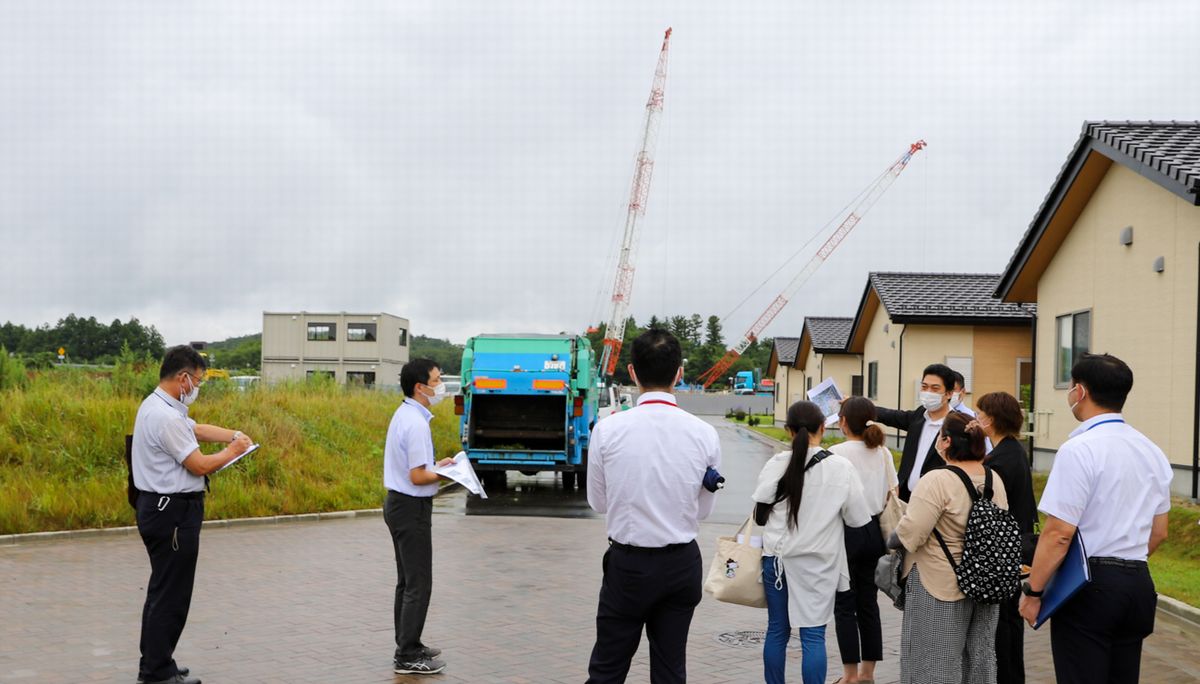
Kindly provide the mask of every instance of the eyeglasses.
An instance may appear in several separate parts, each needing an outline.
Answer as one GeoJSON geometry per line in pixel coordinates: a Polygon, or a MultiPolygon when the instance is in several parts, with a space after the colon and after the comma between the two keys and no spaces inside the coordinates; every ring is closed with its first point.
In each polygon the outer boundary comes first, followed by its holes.
{"type": "Polygon", "coordinates": [[[205,383],[204,376],[196,376],[191,373],[187,371],[183,372],[192,380],[194,387],[201,387],[205,383]]]}

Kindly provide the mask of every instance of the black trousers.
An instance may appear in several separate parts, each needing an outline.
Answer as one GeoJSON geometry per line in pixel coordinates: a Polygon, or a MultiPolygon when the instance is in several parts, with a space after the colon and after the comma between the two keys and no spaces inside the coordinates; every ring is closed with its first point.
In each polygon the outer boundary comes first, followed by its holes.
{"type": "Polygon", "coordinates": [[[152,493],[140,493],[137,502],[136,517],[138,530],[149,555],[151,570],[141,621],[139,673],[150,681],[167,679],[177,674],[178,670],[173,655],[187,620],[193,589],[204,510],[203,497],[188,498],[152,493]]]}
{"type": "Polygon", "coordinates": [[[589,665],[589,684],[624,683],[645,627],[650,647],[650,681],[654,684],[672,684],[686,682],[686,646],[691,619],[702,594],[702,563],[698,545],[693,542],[663,549],[630,549],[614,545],[604,554],[603,575],[596,620],[597,634],[589,665]]]}
{"type": "Polygon", "coordinates": [[[1000,604],[996,632],[996,641],[995,650],[997,662],[997,684],[1025,684],[1025,673],[1023,651],[1023,636],[1026,622],[1019,615],[1019,594],[1000,604]]]}
{"type": "Polygon", "coordinates": [[[392,538],[397,570],[397,581],[394,600],[395,658],[403,663],[417,659],[423,646],[421,638],[429,607],[432,585],[432,544],[431,531],[432,497],[416,497],[389,490],[385,501],[384,518],[392,538]]]}
{"type": "Polygon", "coordinates": [[[868,525],[858,528],[845,527],[845,539],[851,590],[835,594],[835,626],[838,645],[843,664],[854,664],[866,661],[876,662],[882,660],[883,654],[881,621],[877,595],[878,590],[874,580],[874,573],[878,560],[885,552],[877,515],[868,525]]]}
{"type": "Polygon", "coordinates": [[[1143,639],[1153,632],[1157,599],[1153,582],[1147,567],[1130,568],[1091,564],[1092,582],[1078,593],[1051,618],[1051,643],[1057,681],[1061,684],[1133,684],[1139,681],[1140,662],[1143,639]]]}

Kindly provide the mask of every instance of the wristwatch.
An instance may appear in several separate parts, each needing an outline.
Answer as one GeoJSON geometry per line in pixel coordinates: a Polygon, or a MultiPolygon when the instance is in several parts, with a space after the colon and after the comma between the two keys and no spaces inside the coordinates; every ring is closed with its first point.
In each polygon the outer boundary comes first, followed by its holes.
{"type": "Polygon", "coordinates": [[[1035,598],[1039,598],[1043,596],[1045,590],[1039,591],[1034,591],[1028,581],[1023,581],[1021,587],[1022,593],[1027,596],[1035,598]]]}
{"type": "Polygon", "coordinates": [[[235,431],[231,439],[231,443],[237,440],[237,438],[241,436],[243,434],[239,431],[235,431]]]}

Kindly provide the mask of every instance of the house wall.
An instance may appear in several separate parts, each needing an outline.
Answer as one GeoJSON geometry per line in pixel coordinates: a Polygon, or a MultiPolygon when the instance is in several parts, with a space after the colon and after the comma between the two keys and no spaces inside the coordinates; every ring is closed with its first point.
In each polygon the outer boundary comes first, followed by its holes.
{"type": "Polygon", "coordinates": [[[780,363],[777,368],[775,376],[776,385],[774,403],[774,420],[781,425],[786,419],[786,412],[792,403],[804,398],[804,373],[800,369],[780,363]]]}
{"type": "Polygon", "coordinates": [[[1055,451],[1077,425],[1067,408],[1066,389],[1055,384],[1056,316],[1083,310],[1091,310],[1091,351],[1112,353],[1129,364],[1136,380],[1124,410],[1126,419],[1162,448],[1176,468],[1176,492],[1190,494],[1195,390],[1198,250],[1200,246],[1200,209],[1119,164],[1112,165],[1038,282],[1038,303],[1035,450],[1055,451]],[[1133,226],[1133,245],[1120,245],[1119,236],[1125,226],[1133,226]],[[1165,272],[1155,273],[1151,265],[1158,256],[1165,257],[1165,272]]]}
{"type": "MultiPolygon", "coordinates": [[[[918,406],[918,390],[924,368],[932,363],[945,363],[948,356],[972,356],[974,352],[974,325],[940,325],[910,324],[905,326],[903,341],[903,362],[899,373],[900,401],[898,408],[911,409],[918,406]]],[[[894,394],[890,401],[895,402],[894,394]]]]}
{"type": "MultiPolygon", "coordinates": [[[[897,378],[899,358],[899,338],[904,325],[892,324],[886,315],[886,311],[880,305],[863,342],[862,369],[864,377],[864,394],[879,406],[893,407],[896,400],[898,385],[897,378]],[[870,362],[878,362],[877,392],[873,397],[870,393],[869,376],[869,366],[870,362]]],[[[893,430],[885,430],[897,440],[903,433],[893,430]]]]}
{"type": "Polygon", "coordinates": [[[1004,391],[1019,399],[1017,359],[1033,359],[1032,336],[1032,320],[1030,324],[1018,327],[976,326],[973,335],[973,384],[967,398],[968,405],[973,407],[978,397],[991,392],[1004,391]]]}
{"type": "Polygon", "coordinates": [[[843,395],[848,397],[851,393],[852,385],[851,377],[855,375],[859,375],[861,371],[861,356],[854,354],[825,353],[818,356],[817,363],[819,370],[819,377],[814,381],[814,385],[828,378],[832,378],[843,395]]]}

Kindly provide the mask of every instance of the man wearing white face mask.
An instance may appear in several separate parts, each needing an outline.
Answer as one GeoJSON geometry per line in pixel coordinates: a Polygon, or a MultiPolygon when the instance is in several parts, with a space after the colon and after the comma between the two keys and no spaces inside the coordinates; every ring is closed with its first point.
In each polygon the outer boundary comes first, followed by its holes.
{"type": "Polygon", "coordinates": [[[439,476],[433,470],[434,466],[450,463],[450,458],[435,463],[435,455],[429,423],[433,416],[429,409],[447,396],[439,367],[431,359],[415,359],[405,364],[400,373],[401,388],[406,398],[395,412],[388,429],[384,453],[384,484],[387,490],[384,517],[392,539],[397,569],[397,582],[394,601],[394,625],[395,635],[394,672],[400,674],[434,674],[442,671],[446,664],[437,657],[442,651],[423,645],[421,638],[428,610],[432,585],[432,548],[431,529],[432,497],[437,493],[439,476]]]}
{"type": "Polygon", "coordinates": [[[246,451],[253,442],[240,432],[211,425],[198,424],[188,416],[188,407],[197,399],[206,369],[205,359],[188,345],[169,348],[160,367],[160,385],[142,402],[135,421],[130,465],[138,494],[136,512],[137,526],[151,561],[151,573],[142,618],[140,644],[139,682],[184,684],[199,684],[200,679],[188,677],[189,671],[176,665],[172,655],[184,628],[189,610],[198,555],[199,536],[204,512],[205,477],[246,451]],[[229,443],[225,449],[213,454],[203,454],[198,447],[200,441],[229,443]]]}
{"type": "Polygon", "coordinates": [[[877,407],[877,422],[907,432],[898,475],[900,498],[907,502],[921,476],[934,469],[945,465],[944,460],[936,453],[935,443],[943,421],[950,411],[950,399],[954,383],[954,370],[943,364],[932,364],[924,368],[919,396],[922,406],[911,411],[877,407]]]}

